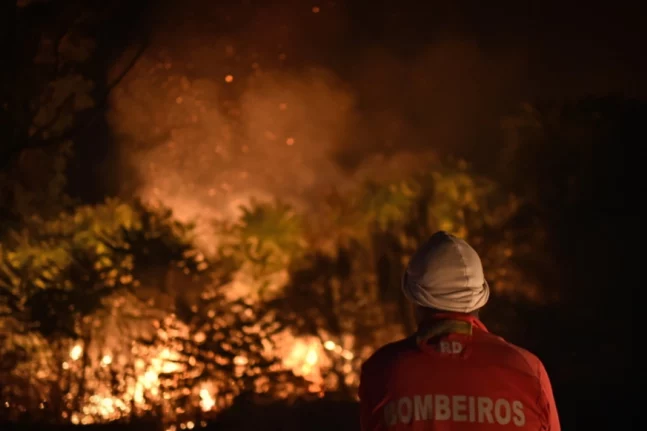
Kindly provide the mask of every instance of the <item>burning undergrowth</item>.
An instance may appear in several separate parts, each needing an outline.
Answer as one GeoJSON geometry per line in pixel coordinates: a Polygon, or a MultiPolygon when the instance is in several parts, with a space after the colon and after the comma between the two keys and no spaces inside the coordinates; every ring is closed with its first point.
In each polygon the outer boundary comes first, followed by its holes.
{"type": "MultiPolygon", "coordinates": [[[[391,150],[392,156],[368,155],[349,169],[337,157],[377,134],[360,133],[366,123],[355,94],[335,75],[322,69],[279,71],[250,59],[249,68],[195,72],[187,61],[176,65],[169,53],[149,52],[112,96],[109,120],[127,163],[134,167],[139,179],[127,194],[140,198],[76,208],[51,220],[37,220],[0,248],[2,295],[2,390],[3,414],[12,418],[25,414],[84,424],[156,415],[170,426],[191,429],[229,406],[237,396],[250,393],[271,398],[317,397],[334,392],[352,400],[357,390],[360,364],[376,347],[400,337],[412,328],[412,316],[398,291],[400,273],[419,240],[440,228],[482,244],[513,215],[520,205],[489,182],[470,173],[464,163],[441,164],[432,152],[391,150]]],[[[537,299],[536,285],[525,279],[513,262],[514,254],[527,252],[512,235],[490,241],[484,258],[495,290],[537,299]]],[[[410,136],[402,122],[387,112],[380,116],[383,142],[410,136]]],[[[222,45],[226,58],[239,56],[234,46],[222,45]]]]}

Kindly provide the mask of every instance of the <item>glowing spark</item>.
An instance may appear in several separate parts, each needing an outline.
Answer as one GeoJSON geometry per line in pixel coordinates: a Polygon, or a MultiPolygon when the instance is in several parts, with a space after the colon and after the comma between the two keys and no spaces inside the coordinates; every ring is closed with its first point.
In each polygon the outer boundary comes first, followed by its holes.
{"type": "Polygon", "coordinates": [[[230,83],[233,82],[234,78],[234,76],[230,74],[229,74],[225,76],[225,81],[226,83],[230,83]]]}
{"type": "Polygon", "coordinates": [[[289,147],[290,146],[294,145],[295,141],[295,139],[291,137],[289,137],[288,139],[287,137],[286,143],[289,147]]]}
{"type": "Polygon", "coordinates": [[[315,365],[318,361],[318,355],[316,351],[312,348],[310,348],[310,349],[306,355],[305,360],[306,364],[310,365],[311,366],[315,365]]]}
{"type": "Polygon", "coordinates": [[[243,366],[247,364],[248,363],[248,359],[246,357],[242,356],[236,356],[233,361],[235,365],[243,366]]]}
{"type": "Polygon", "coordinates": [[[144,375],[143,377],[144,383],[148,388],[152,387],[156,382],[158,379],[158,375],[155,371],[151,370],[148,370],[144,375]]]}
{"type": "Polygon", "coordinates": [[[350,351],[346,350],[342,352],[342,357],[348,360],[352,360],[354,356],[354,354],[350,351]]]}
{"type": "Polygon", "coordinates": [[[210,411],[215,405],[215,401],[208,390],[208,389],[204,388],[202,390],[201,388],[199,395],[201,400],[200,401],[200,406],[203,411],[210,411]]]}
{"type": "Polygon", "coordinates": [[[112,362],[112,357],[109,355],[104,355],[101,361],[102,365],[106,366],[111,364],[112,362]]]}
{"type": "Polygon", "coordinates": [[[140,404],[144,402],[144,389],[141,384],[137,384],[134,393],[133,398],[136,403],[140,404]]]}
{"type": "Polygon", "coordinates": [[[320,7],[318,6],[313,6],[312,8],[312,12],[315,13],[315,14],[320,12],[320,7]]]}
{"type": "Polygon", "coordinates": [[[324,343],[324,347],[325,349],[330,351],[334,350],[335,346],[335,344],[333,341],[329,340],[324,343]]]}
{"type": "Polygon", "coordinates": [[[83,350],[82,346],[77,344],[71,349],[70,353],[70,357],[71,359],[76,361],[77,360],[81,357],[83,350]]]}

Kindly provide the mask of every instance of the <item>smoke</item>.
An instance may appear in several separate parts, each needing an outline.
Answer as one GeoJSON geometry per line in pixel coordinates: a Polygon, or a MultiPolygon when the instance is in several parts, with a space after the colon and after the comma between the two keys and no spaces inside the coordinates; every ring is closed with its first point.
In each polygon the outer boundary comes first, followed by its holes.
{"type": "MultiPolygon", "coordinates": [[[[121,147],[125,162],[137,171],[136,194],[149,201],[158,201],[172,208],[180,219],[205,225],[215,217],[230,217],[251,198],[264,199],[279,197],[300,207],[316,209],[316,198],[323,189],[351,189],[367,179],[397,178],[435,162],[438,155],[474,152],[474,146],[484,145],[486,128],[498,124],[496,117],[509,103],[521,66],[517,57],[504,52],[484,52],[476,44],[462,41],[442,40],[406,58],[379,48],[343,49],[344,39],[348,34],[345,15],[340,9],[312,22],[297,17],[298,13],[279,4],[253,16],[241,29],[214,33],[213,29],[199,26],[200,18],[177,18],[177,27],[172,33],[160,26],[153,39],[153,45],[112,98],[109,120],[121,147]],[[325,28],[336,30],[328,37],[321,37],[325,28]],[[338,56],[329,55],[336,48],[338,56]]],[[[189,6],[174,11],[188,13],[189,6]]]]}

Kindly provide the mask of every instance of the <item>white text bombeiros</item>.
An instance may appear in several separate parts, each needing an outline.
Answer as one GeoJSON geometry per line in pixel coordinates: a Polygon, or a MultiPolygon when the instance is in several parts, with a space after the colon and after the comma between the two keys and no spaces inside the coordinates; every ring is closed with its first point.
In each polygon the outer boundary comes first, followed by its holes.
{"type": "Polygon", "coordinates": [[[526,421],[523,404],[519,401],[500,398],[495,400],[489,397],[481,396],[427,394],[400,398],[390,402],[385,406],[384,413],[387,426],[394,426],[399,423],[408,424],[414,421],[447,421],[507,425],[512,424],[518,427],[524,426],[526,421]]]}

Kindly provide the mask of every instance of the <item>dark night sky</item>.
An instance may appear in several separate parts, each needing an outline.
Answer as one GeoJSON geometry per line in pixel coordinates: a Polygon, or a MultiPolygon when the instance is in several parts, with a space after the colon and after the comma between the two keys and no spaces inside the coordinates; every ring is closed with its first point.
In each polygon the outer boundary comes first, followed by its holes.
{"type": "Polygon", "coordinates": [[[638,1],[596,2],[516,1],[507,0],[494,2],[420,2],[406,1],[373,1],[374,6],[357,6],[352,8],[352,25],[365,41],[373,39],[375,43],[385,42],[397,49],[405,49],[408,44],[424,46],[443,38],[475,40],[485,50],[509,50],[517,53],[528,64],[527,87],[533,93],[561,95],[585,92],[620,91],[644,96],[645,86],[638,81],[645,71],[644,57],[645,37],[641,27],[645,10],[638,1]]]}
{"type": "MultiPolygon", "coordinates": [[[[462,2],[401,0],[355,1],[301,1],[224,1],[217,4],[233,4],[231,16],[250,17],[266,26],[283,24],[273,18],[289,15],[276,12],[283,9],[292,9],[290,26],[297,29],[298,35],[315,43],[340,38],[337,48],[356,54],[372,46],[378,46],[400,55],[424,50],[433,44],[445,40],[464,40],[476,42],[484,52],[513,52],[527,67],[526,73],[519,77],[523,82],[522,87],[533,95],[559,96],[616,91],[632,95],[645,95],[645,84],[638,79],[644,75],[645,32],[641,28],[645,7],[638,1],[595,2],[523,1],[503,0],[495,2],[467,1],[462,2]],[[336,16],[336,26],[330,26],[331,20],[321,26],[296,22],[307,20],[311,5],[321,6],[320,20],[326,20],[331,15],[336,16]],[[320,32],[319,36],[307,33],[320,32]]],[[[200,14],[206,2],[182,2],[180,7],[199,12],[193,18],[210,16],[200,14]]],[[[313,49],[313,57],[321,59],[326,53],[313,49]]],[[[237,24],[235,17],[230,23],[233,30],[237,24]]]]}
{"type": "Polygon", "coordinates": [[[259,29],[279,31],[279,27],[286,26],[293,39],[301,39],[301,45],[310,44],[312,60],[326,63],[333,57],[354,56],[372,47],[378,47],[402,56],[423,51],[433,44],[448,40],[474,41],[485,53],[510,52],[528,69],[519,76],[527,93],[551,96],[574,95],[612,91],[645,96],[645,84],[638,79],[645,74],[645,35],[641,28],[644,7],[637,1],[595,2],[522,1],[504,0],[493,2],[467,1],[463,2],[400,0],[356,1],[236,1],[228,0],[210,3],[200,0],[171,2],[172,15],[162,12],[157,25],[164,21],[177,30],[166,29],[181,39],[183,25],[207,30],[214,34],[244,34],[252,39],[259,29]],[[316,17],[309,11],[314,4],[322,8],[316,17]]]}

